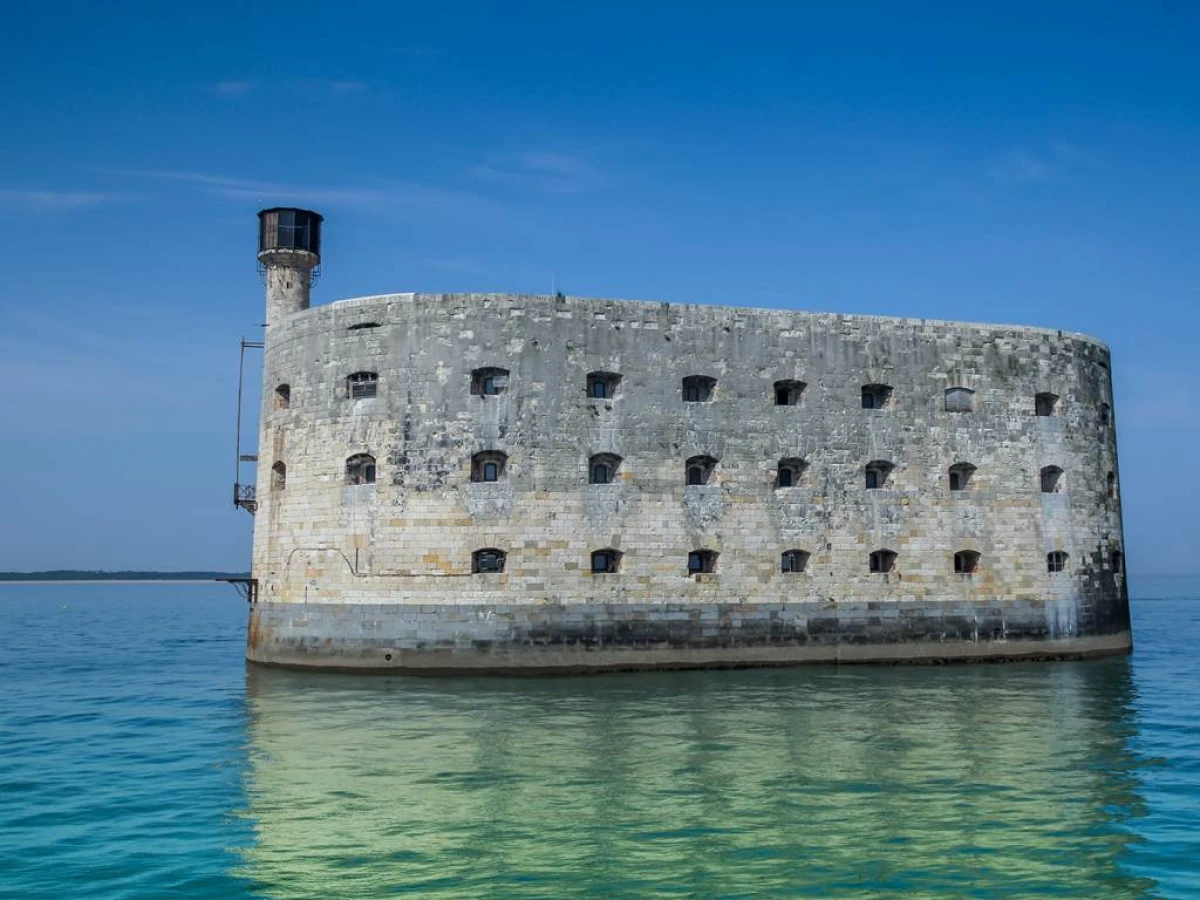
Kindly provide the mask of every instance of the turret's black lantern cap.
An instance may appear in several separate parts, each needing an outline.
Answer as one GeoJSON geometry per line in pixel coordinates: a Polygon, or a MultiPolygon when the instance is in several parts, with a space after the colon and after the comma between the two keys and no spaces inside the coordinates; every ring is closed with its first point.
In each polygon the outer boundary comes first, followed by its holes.
{"type": "Polygon", "coordinates": [[[261,210],[258,214],[259,222],[259,254],[276,250],[306,251],[320,257],[322,215],[313,211],[297,208],[278,207],[261,210]]]}

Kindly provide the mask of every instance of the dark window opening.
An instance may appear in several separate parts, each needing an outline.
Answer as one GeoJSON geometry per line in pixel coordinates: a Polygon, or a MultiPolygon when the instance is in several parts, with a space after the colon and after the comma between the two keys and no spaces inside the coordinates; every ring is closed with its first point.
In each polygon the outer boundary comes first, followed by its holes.
{"type": "Polygon", "coordinates": [[[605,372],[592,372],[587,377],[587,396],[592,399],[611,399],[615,397],[621,381],[621,376],[615,373],[605,372]]]}
{"type": "Polygon", "coordinates": [[[380,327],[380,323],[371,321],[369,322],[364,322],[353,324],[347,327],[347,331],[353,331],[373,329],[380,327]]]}
{"type": "Polygon", "coordinates": [[[589,461],[589,484],[611,484],[614,480],[621,462],[621,458],[611,454],[598,454],[591,457],[589,461]]]}
{"type": "Polygon", "coordinates": [[[347,394],[350,399],[361,399],[372,398],[377,396],[379,378],[377,373],[364,371],[351,374],[347,379],[347,394]]]}
{"type": "Polygon", "coordinates": [[[774,383],[775,406],[787,406],[798,405],[801,401],[803,393],[806,387],[806,383],[794,380],[781,380],[774,383]]]}
{"type": "Polygon", "coordinates": [[[1108,499],[1117,499],[1117,487],[1116,476],[1114,472],[1108,472],[1106,479],[1106,491],[1108,499]]]}
{"type": "Polygon", "coordinates": [[[1045,466],[1040,473],[1040,487],[1042,493],[1064,493],[1066,488],[1064,474],[1062,469],[1056,466],[1045,466]]]}
{"type": "Polygon", "coordinates": [[[951,491],[965,491],[970,489],[972,479],[976,471],[976,467],[968,463],[958,463],[950,467],[949,472],[949,487],[951,491]]]}
{"type": "Polygon", "coordinates": [[[947,412],[972,412],[974,408],[974,391],[963,387],[955,387],[945,390],[944,407],[947,412]]]}
{"type": "Polygon", "coordinates": [[[510,374],[508,370],[494,367],[475,369],[472,373],[471,394],[479,396],[495,396],[505,392],[508,388],[510,374]]]}
{"type": "Polygon", "coordinates": [[[682,380],[682,394],[684,402],[710,402],[716,383],[716,379],[705,376],[688,376],[682,380]]]}
{"type": "Polygon", "coordinates": [[[1068,554],[1062,551],[1053,551],[1047,555],[1047,566],[1049,574],[1067,572],[1069,559],[1068,554]]]}
{"type": "Polygon", "coordinates": [[[798,486],[802,483],[807,467],[806,462],[799,458],[786,458],[779,461],[777,465],[777,470],[775,486],[779,488],[786,488],[798,486]]]}
{"type": "Polygon", "coordinates": [[[506,554],[503,550],[491,548],[485,548],[472,553],[472,574],[501,573],[505,570],[506,554]]]}
{"type": "Polygon", "coordinates": [[[286,384],[279,384],[274,391],[274,408],[277,410],[282,410],[290,408],[290,385],[286,384]]]}
{"type": "Polygon", "coordinates": [[[610,548],[591,552],[591,572],[595,574],[609,574],[618,572],[622,553],[610,548]]]}
{"type": "Polygon", "coordinates": [[[795,549],[784,552],[781,557],[781,572],[786,573],[804,573],[811,554],[803,550],[795,549]]]}
{"type": "Polygon", "coordinates": [[[715,573],[718,555],[715,551],[703,549],[690,552],[688,556],[688,571],[690,575],[715,573]]]}
{"type": "Polygon", "coordinates": [[[471,480],[476,483],[491,482],[497,482],[506,474],[507,457],[504,453],[495,451],[486,451],[475,454],[472,458],[472,465],[471,480]]]}
{"type": "Polygon", "coordinates": [[[977,572],[980,556],[979,552],[968,550],[959,551],[954,554],[954,572],[957,574],[973,574],[977,572]]]}
{"type": "Polygon", "coordinates": [[[869,569],[870,573],[884,574],[892,572],[894,570],[897,554],[890,550],[882,549],[870,553],[869,558],[869,569]]]}
{"type": "Polygon", "coordinates": [[[376,480],[376,461],[374,457],[367,454],[358,454],[346,459],[346,483],[350,485],[359,485],[374,484],[376,480]]]}
{"type": "Polygon", "coordinates": [[[687,485],[704,485],[709,483],[714,473],[717,462],[714,458],[707,456],[695,456],[687,460],[685,467],[687,485]]]}
{"type": "Polygon", "coordinates": [[[1116,574],[1123,574],[1123,553],[1119,550],[1113,550],[1110,554],[1110,565],[1115,575],[1116,574]]]}
{"type": "Polygon", "coordinates": [[[867,489],[883,489],[889,486],[889,480],[894,467],[890,462],[877,460],[868,463],[865,469],[865,483],[867,489]]]}
{"type": "Polygon", "coordinates": [[[1058,415],[1060,398],[1055,394],[1047,392],[1042,392],[1035,395],[1035,412],[1037,416],[1044,417],[1052,417],[1058,415]]]}
{"type": "Polygon", "coordinates": [[[1100,406],[1100,423],[1103,425],[1109,425],[1111,418],[1111,407],[1106,403],[1102,403],[1100,406]]]}
{"type": "Polygon", "coordinates": [[[893,390],[891,386],[882,384],[869,384],[863,386],[861,392],[861,404],[863,409],[884,409],[890,406],[893,390]]]}
{"type": "Polygon", "coordinates": [[[286,486],[287,475],[286,472],[286,465],[281,461],[276,461],[272,467],[272,490],[283,490],[286,486]]]}

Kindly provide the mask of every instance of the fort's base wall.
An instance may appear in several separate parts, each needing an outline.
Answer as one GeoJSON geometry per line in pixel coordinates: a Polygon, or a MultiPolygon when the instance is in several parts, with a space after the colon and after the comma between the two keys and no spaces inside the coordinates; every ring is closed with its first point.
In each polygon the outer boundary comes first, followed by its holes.
{"type": "Polygon", "coordinates": [[[1132,643],[1127,621],[1112,620],[1105,629],[1084,635],[1067,626],[1058,603],[1021,600],[955,605],[940,603],[901,606],[876,602],[794,602],[771,604],[683,604],[505,605],[278,603],[263,600],[251,606],[247,659],[262,664],[326,670],[452,672],[459,671],[550,673],[580,671],[789,665],[807,663],[888,663],[975,660],[1075,658],[1129,653],[1132,643]]]}

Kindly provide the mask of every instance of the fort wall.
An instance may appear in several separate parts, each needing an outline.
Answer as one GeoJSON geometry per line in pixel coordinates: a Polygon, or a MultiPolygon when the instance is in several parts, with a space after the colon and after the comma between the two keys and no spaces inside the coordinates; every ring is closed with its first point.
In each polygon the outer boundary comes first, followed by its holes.
{"type": "Polygon", "coordinates": [[[399,294],[338,302],[282,316],[267,328],[253,568],[258,587],[247,656],[263,662],[343,668],[571,668],[774,663],[819,660],[1050,656],[1126,651],[1130,645],[1108,349],[1087,336],[1040,329],[893,318],[524,295],[399,294]],[[610,483],[590,483],[592,460],[602,454],[620,462],[610,483]],[[348,459],[373,458],[373,483],[349,484],[348,459]],[[620,375],[613,397],[591,397],[589,374],[620,375]],[[690,375],[712,379],[711,396],[688,402],[683,385],[690,375]],[[478,572],[477,550],[503,551],[503,572],[478,572]],[[495,481],[477,481],[480,452],[503,462],[495,481]],[[482,369],[505,371],[491,396],[474,393],[482,369]],[[374,396],[357,395],[348,380],[355,373],[375,374],[374,396]],[[614,551],[617,571],[592,572],[594,551],[614,551]],[[687,460],[711,459],[700,484],[688,484],[687,460]],[[864,408],[865,385],[886,385],[876,408],[864,408]],[[689,555],[712,554],[689,571],[689,555]]]}

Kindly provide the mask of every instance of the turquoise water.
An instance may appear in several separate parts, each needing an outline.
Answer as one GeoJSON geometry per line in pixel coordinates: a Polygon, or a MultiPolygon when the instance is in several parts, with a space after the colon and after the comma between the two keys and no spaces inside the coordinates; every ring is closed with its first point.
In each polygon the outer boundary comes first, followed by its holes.
{"type": "Polygon", "coordinates": [[[490,898],[647,897],[1200,898],[1200,592],[1180,584],[1145,589],[1134,607],[1136,656],[1083,663],[640,674],[550,679],[421,679],[319,676],[245,668],[242,658],[245,606],[228,587],[204,585],[0,585],[0,897],[41,898],[490,898]]]}

